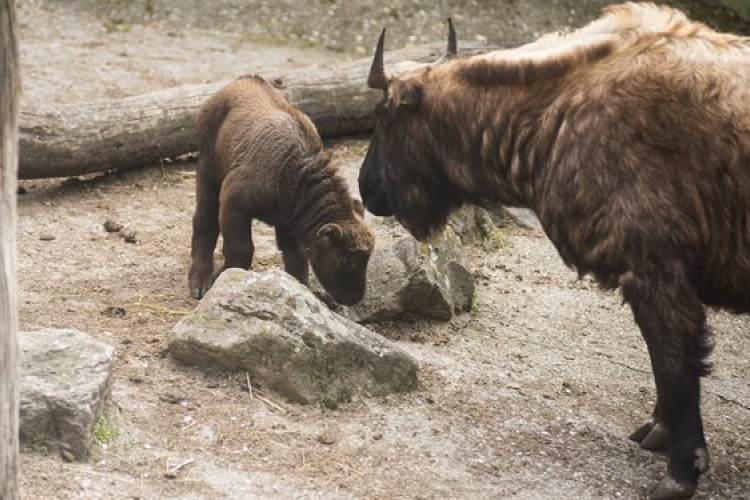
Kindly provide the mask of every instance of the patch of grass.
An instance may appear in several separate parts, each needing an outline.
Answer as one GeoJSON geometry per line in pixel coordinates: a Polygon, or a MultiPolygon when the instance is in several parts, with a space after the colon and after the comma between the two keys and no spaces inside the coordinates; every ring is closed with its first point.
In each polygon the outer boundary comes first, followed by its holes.
{"type": "Polygon", "coordinates": [[[475,290],[471,297],[470,310],[473,315],[477,312],[479,304],[478,294],[475,290]]]}
{"type": "Polygon", "coordinates": [[[115,440],[119,435],[119,430],[110,422],[105,413],[100,411],[97,414],[93,429],[93,440],[100,446],[105,445],[115,440]]]}
{"type": "Polygon", "coordinates": [[[103,22],[103,26],[107,33],[113,33],[117,32],[126,33],[130,31],[133,26],[129,23],[119,19],[109,19],[103,22]]]}
{"type": "Polygon", "coordinates": [[[483,248],[488,251],[493,250],[498,250],[508,246],[510,240],[506,232],[502,229],[493,229],[487,236],[482,243],[483,248]]]}

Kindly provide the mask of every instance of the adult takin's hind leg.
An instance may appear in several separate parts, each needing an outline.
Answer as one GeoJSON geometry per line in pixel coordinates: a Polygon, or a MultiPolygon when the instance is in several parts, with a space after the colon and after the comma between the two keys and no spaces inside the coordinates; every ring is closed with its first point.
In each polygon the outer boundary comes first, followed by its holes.
{"type": "Polygon", "coordinates": [[[193,218],[193,230],[191,246],[191,267],[189,273],[189,291],[193,298],[200,299],[208,290],[212,283],[212,276],[214,265],[214,253],[219,233],[219,196],[217,187],[207,165],[199,163],[197,170],[196,183],[196,208],[193,218]]]}
{"type": "Polygon", "coordinates": [[[668,475],[658,483],[648,496],[652,499],[665,499],[688,498],[695,492],[700,474],[708,469],[708,455],[700,412],[700,378],[709,371],[705,360],[712,348],[711,339],[707,328],[705,311],[683,269],[677,265],[662,265],[627,273],[620,281],[624,300],[631,305],[636,321],[647,344],[657,389],[657,406],[651,421],[636,431],[632,437],[648,447],[658,448],[666,442],[668,446],[668,475]]]}
{"type": "Polygon", "coordinates": [[[277,227],[276,230],[276,237],[277,245],[282,254],[284,265],[284,270],[289,274],[297,279],[301,283],[307,286],[309,281],[309,261],[308,256],[296,240],[286,231],[277,227]]]}

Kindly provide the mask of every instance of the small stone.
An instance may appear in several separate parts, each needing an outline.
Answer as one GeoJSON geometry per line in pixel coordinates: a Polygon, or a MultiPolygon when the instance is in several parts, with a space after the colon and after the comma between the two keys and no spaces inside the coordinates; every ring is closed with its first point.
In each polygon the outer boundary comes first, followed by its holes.
{"type": "Polygon", "coordinates": [[[110,233],[119,232],[123,227],[123,225],[114,221],[110,219],[107,219],[104,224],[104,228],[106,232],[110,233]]]}
{"type": "Polygon", "coordinates": [[[120,232],[120,233],[126,243],[135,243],[138,241],[137,238],[137,233],[134,231],[129,229],[125,229],[121,231],[120,232]]]}
{"type": "Polygon", "coordinates": [[[159,395],[159,397],[160,401],[171,404],[181,404],[183,400],[183,398],[174,395],[170,393],[166,393],[159,395]]]}
{"type": "Polygon", "coordinates": [[[330,429],[326,429],[320,432],[316,437],[317,441],[321,443],[321,444],[330,445],[337,443],[340,439],[340,431],[335,428],[330,429]]]}
{"type": "Polygon", "coordinates": [[[109,306],[102,311],[103,315],[111,317],[123,317],[126,312],[124,308],[115,306],[109,306]]]}
{"type": "Polygon", "coordinates": [[[43,234],[38,238],[42,241],[52,241],[56,239],[57,238],[53,235],[49,234],[43,234]]]}

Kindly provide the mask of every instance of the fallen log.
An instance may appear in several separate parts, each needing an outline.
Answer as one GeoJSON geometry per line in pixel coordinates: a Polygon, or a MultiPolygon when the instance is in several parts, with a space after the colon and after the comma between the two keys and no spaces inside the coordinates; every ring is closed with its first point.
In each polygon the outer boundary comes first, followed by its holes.
{"type": "MultiPolygon", "coordinates": [[[[193,126],[200,105],[228,81],[209,84],[184,86],[117,100],[101,100],[36,109],[22,109],[20,115],[20,143],[19,178],[26,179],[73,176],[112,170],[120,170],[155,163],[164,158],[172,158],[197,150],[193,126]]],[[[322,67],[316,66],[295,71],[284,76],[261,75],[276,84],[289,100],[310,116],[322,137],[327,138],[370,132],[374,125],[373,108],[382,95],[368,88],[366,82],[371,62],[369,58],[322,67]]],[[[444,44],[432,44],[392,52],[387,55],[388,66],[409,61],[432,62],[444,52],[444,44]]],[[[488,42],[463,42],[458,55],[468,55],[495,50],[507,45],[488,42]]]]}

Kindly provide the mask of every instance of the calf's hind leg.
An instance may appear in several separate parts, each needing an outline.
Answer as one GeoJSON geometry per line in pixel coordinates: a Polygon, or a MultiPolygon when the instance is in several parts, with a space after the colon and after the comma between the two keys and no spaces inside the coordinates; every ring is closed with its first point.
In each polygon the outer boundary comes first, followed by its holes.
{"type": "Polygon", "coordinates": [[[709,371],[705,360],[712,348],[704,309],[682,269],[666,269],[662,266],[643,273],[628,273],[621,281],[624,300],[631,305],[635,318],[648,347],[657,390],[657,404],[653,419],[634,434],[634,438],[649,439],[652,432],[657,432],[656,441],[661,440],[668,442],[668,475],[658,483],[648,497],[652,499],[666,499],[687,498],[696,490],[699,476],[708,469],[708,455],[700,412],[700,377],[709,371]]]}
{"type": "Polygon", "coordinates": [[[219,233],[219,198],[218,189],[212,176],[209,172],[209,166],[201,163],[206,160],[199,160],[196,179],[196,209],[193,218],[193,229],[191,247],[191,267],[189,273],[189,290],[192,297],[198,299],[204,295],[211,286],[214,263],[214,253],[219,233]]]}
{"type": "Polygon", "coordinates": [[[296,240],[285,230],[276,228],[276,235],[277,245],[282,254],[284,265],[284,270],[295,278],[304,285],[308,285],[309,271],[309,260],[305,252],[296,240]]]}

